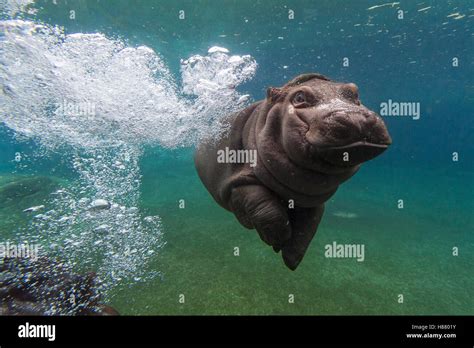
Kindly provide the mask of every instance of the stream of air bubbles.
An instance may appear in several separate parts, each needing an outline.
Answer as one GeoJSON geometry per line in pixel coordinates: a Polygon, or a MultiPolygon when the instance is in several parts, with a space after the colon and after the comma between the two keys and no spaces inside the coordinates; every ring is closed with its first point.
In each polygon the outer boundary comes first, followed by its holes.
{"type": "Polygon", "coordinates": [[[257,65],[252,56],[231,56],[226,48],[213,47],[204,55],[196,55],[181,61],[181,79],[177,81],[168,69],[161,56],[147,46],[130,47],[124,41],[107,37],[101,33],[87,34],[65,34],[62,28],[21,20],[0,21],[0,122],[20,137],[30,139],[38,143],[38,151],[60,151],[72,164],[79,179],[51,194],[51,198],[42,210],[34,213],[29,227],[21,231],[23,238],[40,243],[48,250],[56,252],[74,264],[95,269],[106,288],[121,282],[132,283],[153,277],[160,270],[148,270],[146,265],[164,243],[160,216],[144,216],[139,207],[141,173],[138,164],[144,145],[154,145],[169,149],[192,146],[207,137],[217,138],[224,130],[221,121],[222,117],[245,106],[250,98],[237,92],[236,87],[254,76],[257,65]]]}

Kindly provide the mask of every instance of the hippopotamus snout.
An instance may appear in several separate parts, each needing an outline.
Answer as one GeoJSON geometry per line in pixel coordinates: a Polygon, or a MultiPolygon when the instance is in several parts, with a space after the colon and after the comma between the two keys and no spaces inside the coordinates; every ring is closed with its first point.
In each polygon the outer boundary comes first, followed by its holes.
{"type": "Polygon", "coordinates": [[[306,137],[308,141],[314,148],[317,156],[335,165],[342,166],[353,166],[369,160],[379,155],[388,148],[392,141],[385,125],[383,121],[379,115],[363,106],[355,107],[350,105],[345,109],[337,109],[327,113],[320,117],[315,117],[308,130],[306,137]]]}

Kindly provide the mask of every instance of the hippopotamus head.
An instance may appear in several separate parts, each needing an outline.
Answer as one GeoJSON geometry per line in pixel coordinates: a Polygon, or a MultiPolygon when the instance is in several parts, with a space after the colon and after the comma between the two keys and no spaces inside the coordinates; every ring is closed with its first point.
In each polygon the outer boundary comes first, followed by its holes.
{"type": "Polygon", "coordinates": [[[303,74],[290,81],[281,88],[268,88],[267,93],[267,102],[271,107],[276,106],[280,115],[281,143],[285,151],[291,160],[305,167],[324,173],[332,173],[355,172],[360,164],[377,156],[387,149],[391,142],[391,138],[383,121],[379,115],[362,104],[359,98],[358,87],[353,83],[346,83],[334,82],[319,74],[303,74]]]}

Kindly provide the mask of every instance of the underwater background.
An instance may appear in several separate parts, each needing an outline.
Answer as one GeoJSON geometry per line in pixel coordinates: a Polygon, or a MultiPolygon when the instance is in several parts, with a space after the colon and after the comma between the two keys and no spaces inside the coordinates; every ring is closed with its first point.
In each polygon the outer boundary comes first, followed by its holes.
{"type": "Polygon", "coordinates": [[[474,314],[474,143],[471,138],[474,128],[473,1],[273,1],[99,1],[95,0],[19,1],[0,1],[0,241],[39,243],[47,253],[69,260],[78,270],[94,270],[102,281],[105,301],[123,314],[140,315],[167,314],[421,314],[474,314]],[[420,118],[383,116],[394,143],[383,155],[369,162],[328,201],[320,227],[297,271],[288,270],[278,255],[261,241],[255,231],[243,229],[234,216],[217,205],[199,180],[193,164],[193,150],[201,138],[218,136],[219,118],[265,96],[267,86],[281,86],[299,73],[318,72],[338,81],[354,82],[359,86],[362,103],[376,112],[388,100],[420,103],[420,118]],[[325,245],[335,243],[365,245],[365,260],[325,258],[325,245]],[[94,199],[105,199],[112,203],[110,210],[93,212],[88,207],[94,199]],[[54,113],[56,106],[79,105],[78,109],[54,113]],[[44,205],[33,213],[23,210],[44,205]]]}

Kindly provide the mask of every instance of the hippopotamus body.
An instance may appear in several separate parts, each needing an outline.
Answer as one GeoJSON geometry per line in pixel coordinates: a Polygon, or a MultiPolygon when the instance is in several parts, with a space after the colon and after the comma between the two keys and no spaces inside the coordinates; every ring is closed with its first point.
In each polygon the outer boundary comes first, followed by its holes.
{"type": "Polygon", "coordinates": [[[200,178],[217,203],[234,214],[240,223],[247,228],[256,229],[262,240],[271,246],[278,253],[281,249],[284,262],[293,271],[301,261],[316,231],[324,211],[324,204],[336,191],[339,185],[355,174],[362,163],[380,155],[392,142],[382,119],[375,113],[361,104],[356,84],[335,82],[319,74],[304,74],[295,78],[280,88],[268,88],[266,99],[255,103],[227,118],[228,130],[218,141],[208,140],[199,145],[195,157],[195,164],[200,178]]]}

